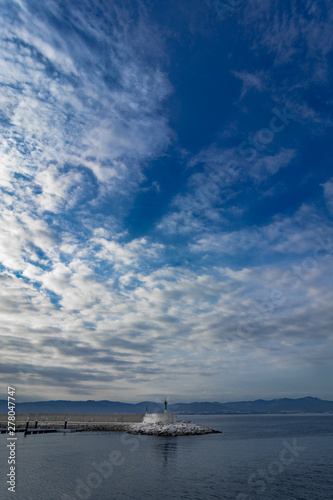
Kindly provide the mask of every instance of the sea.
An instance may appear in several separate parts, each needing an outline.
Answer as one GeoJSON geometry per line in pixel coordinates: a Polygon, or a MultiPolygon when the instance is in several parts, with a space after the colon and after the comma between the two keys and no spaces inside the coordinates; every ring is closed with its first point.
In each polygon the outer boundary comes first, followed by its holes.
{"type": "Polygon", "coordinates": [[[222,434],[169,437],[131,435],[124,432],[88,432],[29,435],[18,433],[15,448],[15,493],[8,490],[9,457],[8,435],[0,434],[0,498],[22,500],[148,500],[173,499],[182,500],[228,499],[237,500],[333,500],[333,414],[299,415],[197,415],[181,417],[185,421],[192,421],[222,431],[222,434]]]}

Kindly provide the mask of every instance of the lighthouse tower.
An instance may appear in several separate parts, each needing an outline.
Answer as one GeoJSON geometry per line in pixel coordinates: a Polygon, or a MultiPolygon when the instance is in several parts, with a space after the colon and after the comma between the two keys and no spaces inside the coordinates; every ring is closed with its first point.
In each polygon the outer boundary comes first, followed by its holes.
{"type": "Polygon", "coordinates": [[[164,405],[164,413],[156,413],[148,414],[146,413],[143,417],[143,423],[148,424],[159,424],[166,425],[170,424],[175,423],[177,418],[177,414],[173,412],[171,413],[167,413],[167,408],[168,402],[166,397],[165,396],[164,405]]]}

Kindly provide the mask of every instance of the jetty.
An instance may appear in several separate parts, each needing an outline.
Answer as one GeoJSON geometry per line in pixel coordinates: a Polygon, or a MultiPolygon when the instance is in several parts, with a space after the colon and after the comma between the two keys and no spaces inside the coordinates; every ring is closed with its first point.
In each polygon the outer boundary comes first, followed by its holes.
{"type": "MultiPolygon", "coordinates": [[[[78,432],[80,431],[77,429],[55,429],[37,428],[25,429],[21,428],[17,428],[15,432],[15,433],[20,432],[26,434],[24,435],[37,434],[54,433],[59,432],[64,433],[69,432],[67,433],[78,432]]],[[[3,434],[8,433],[8,429],[6,428],[0,428],[0,433],[3,434]]]]}
{"type": "MultiPolygon", "coordinates": [[[[139,414],[87,414],[43,413],[16,413],[15,432],[24,432],[25,435],[59,432],[100,431],[125,431],[134,434],[141,434],[167,436],[194,435],[221,432],[190,422],[177,422],[177,413],[165,413],[139,414]]],[[[0,414],[0,433],[7,433],[7,414],[0,414]]]]}
{"type": "MultiPolygon", "coordinates": [[[[143,422],[144,414],[84,414],[62,413],[17,413],[15,422],[16,432],[24,431],[28,422],[28,427],[29,433],[37,428],[41,431],[45,429],[50,431],[63,430],[90,431],[126,431],[131,423],[138,423],[143,422]]],[[[7,414],[0,414],[0,427],[6,431],[8,423],[7,414]]]]}

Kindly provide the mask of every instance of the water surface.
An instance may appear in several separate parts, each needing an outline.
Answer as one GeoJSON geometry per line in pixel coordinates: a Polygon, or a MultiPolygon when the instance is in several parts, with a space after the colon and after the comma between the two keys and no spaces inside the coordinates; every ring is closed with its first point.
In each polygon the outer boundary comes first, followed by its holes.
{"type": "Polygon", "coordinates": [[[333,498],[333,415],[311,415],[201,416],[182,417],[220,430],[222,434],[177,437],[135,436],[120,432],[93,432],[66,434],[17,435],[17,480],[16,495],[7,492],[6,477],[8,472],[7,455],[7,435],[0,435],[0,456],[1,462],[0,497],[21,500],[93,500],[130,499],[140,500],[165,498],[170,499],[224,499],[247,500],[256,499],[275,500],[328,500],[333,498]]]}

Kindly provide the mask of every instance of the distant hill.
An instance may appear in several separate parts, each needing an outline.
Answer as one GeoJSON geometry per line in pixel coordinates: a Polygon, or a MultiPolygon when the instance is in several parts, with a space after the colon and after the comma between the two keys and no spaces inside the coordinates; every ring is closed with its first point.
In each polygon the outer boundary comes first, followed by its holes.
{"type": "Polygon", "coordinates": [[[294,399],[285,398],[281,399],[275,399],[268,401],[259,399],[259,400],[254,401],[227,403],[226,404],[236,410],[243,412],[248,411],[252,413],[280,413],[299,412],[314,413],[333,412],[333,401],[327,401],[311,397],[304,397],[306,398],[294,399]]]}
{"type": "MultiPolygon", "coordinates": [[[[322,413],[333,412],[333,401],[327,401],[311,397],[304,397],[306,398],[294,399],[285,398],[281,399],[248,401],[223,403],[215,402],[204,402],[182,403],[172,404],[168,406],[168,411],[185,415],[202,414],[258,414],[281,413],[322,413]]],[[[145,401],[135,404],[107,401],[95,401],[91,400],[87,401],[61,401],[54,401],[26,402],[17,404],[16,409],[17,413],[84,413],[91,414],[102,413],[106,414],[119,413],[125,413],[129,414],[138,413],[145,413],[147,408],[149,413],[162,412],[164,408],[163,404],[149,401],[145,401]]],[[[7,413],[7,400],[0,400],[0,413],[7,413]]]]}
{"type": "Polygon", "coordinates": [[[261,399],[253,401],[233,402],[221,403],[199,402],[184,404],[170,405],[170,410],[175,411],[181,414],[232,414],[239,413],[244,414],[248,413],[253,414],[280,413],[316,413],[333,412],[333,401],[325,401],[318,398],[308,397],[297,399],[282,398],[284,399],[263,400],[261,399]]]}
{"type": "Polygon", "coordinates": [[[231,406],[230,408],[230,403],[226,404],[221,403],[217,402],[194,402],[192,403],[182,403],[169,405],[170,412],[171,411],[177,412],[181,414],[220,414],[235,413],[235,411],[231,406]]]}
{"type": "MultiPolygon", "coordinates": [[[[106,414],[120,413],[127,414],[138,414],[146,412],[146,406],[150,413],[163,411],[162,406],[150,401],[144,401],[137,404],[133,404],[118,402],[106,401],[108,400],[96,401],[91,400],[85,401],[70,401],[61,400],[57,401],[24,402],[16,404],[16,411],[22,413],[74,413],[97,414],[95,413],[106,414]]],[[[0,400],[0,413],[7,413],[7,400],[0,400]]]]}

